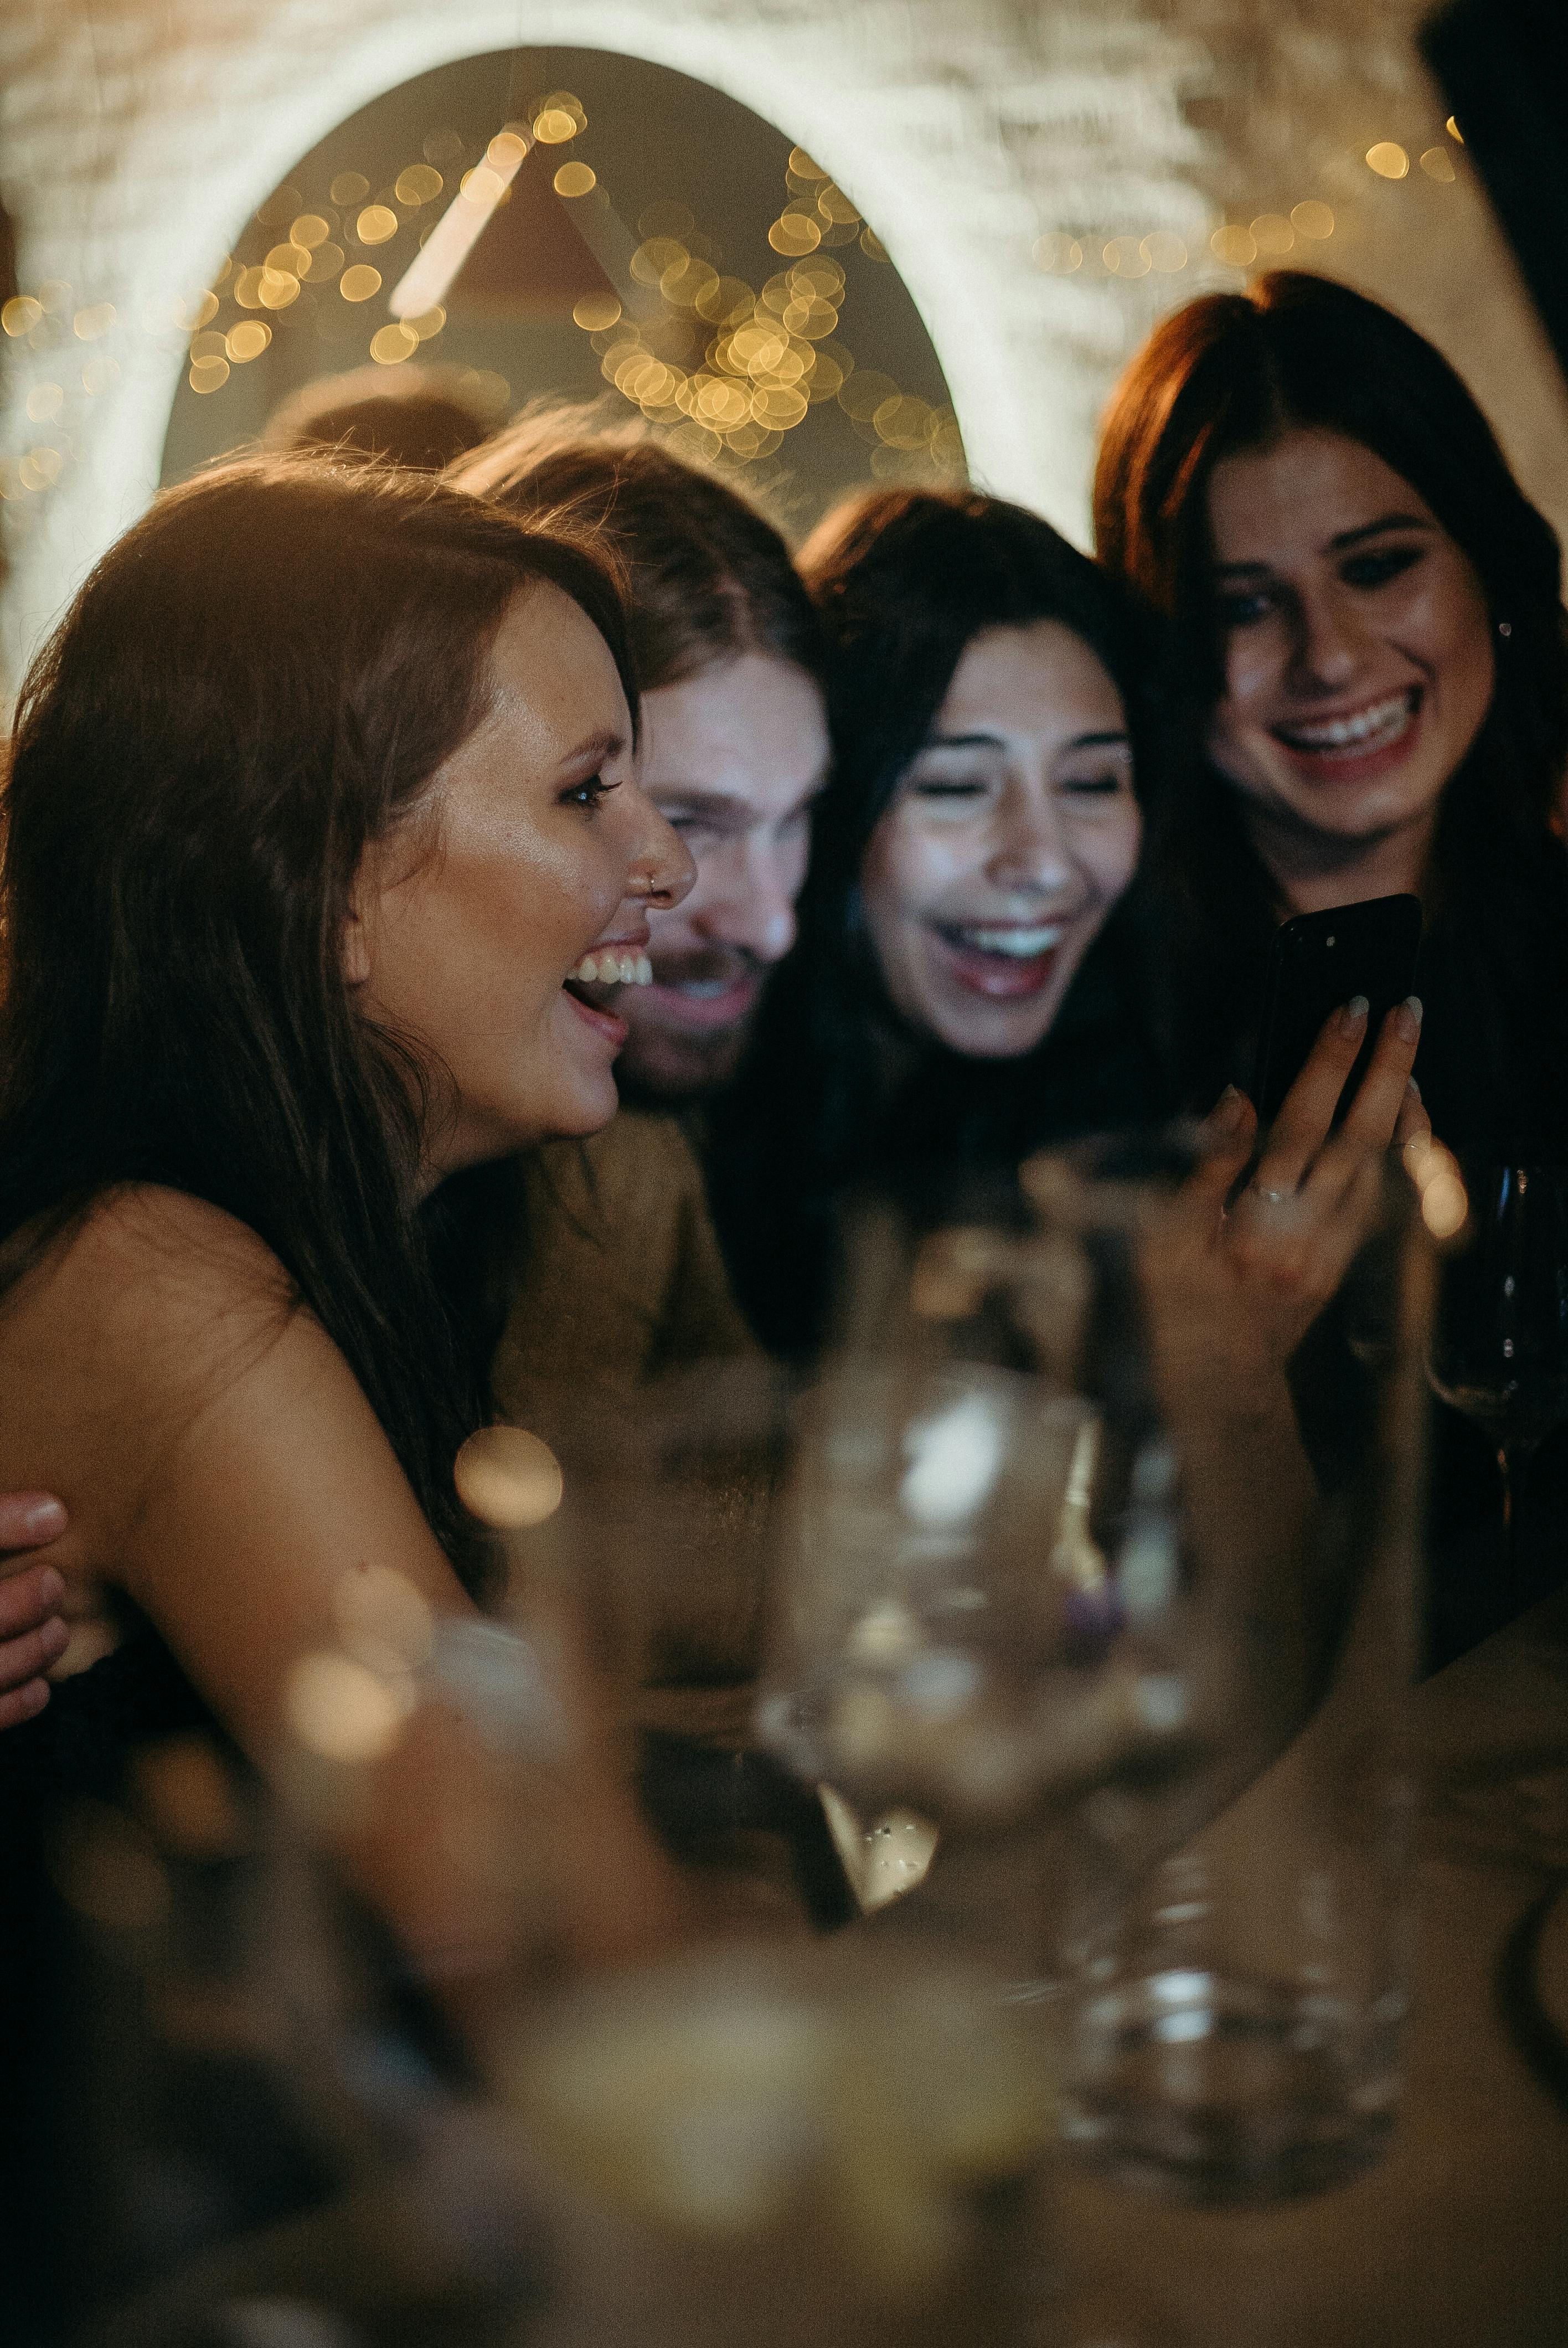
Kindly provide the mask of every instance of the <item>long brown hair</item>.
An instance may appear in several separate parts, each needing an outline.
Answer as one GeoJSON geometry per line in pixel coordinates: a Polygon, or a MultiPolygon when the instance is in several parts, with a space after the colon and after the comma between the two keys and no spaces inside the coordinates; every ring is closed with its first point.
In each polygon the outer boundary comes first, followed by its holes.
{"type": "Polygon", "coordinates": [[[754,1326],[778,1352],[807,1354],[826,1329],[838,1215],[846,1193],[862,1182],[907,1185],[960,1168],[1011,1168],[1041,1143],[1158,1118],[1165,1107],[1163,1073],[1144,1027],[1136,930],[1124,902],[1112,910],[1050,1029],[1027,1055],[1003,1061],[968,1056],[907,1027],[892,1006],[863,918],[859,878],[871,838],[930,732],[967,649],[981,633],[1052,621],[1072,631],[1108,671],[1127,709],[1141,796],[1148,788],[1145,629],[1119,583],[1033,512],[974,490],[887,489],[867,492],[831,512],[801,551],[802,572],[824,617],[835,774],[819,815],[796,951],[770,988],[748,1066],[710,1109],[710,1191],[730,1268],[754,1326]]]}
{"type": "Polygon", "coordinates": [[[640,683],[644,692],[682,682],[747,652],[767,654],[816,675],[821,659],[815,614],[780,531],[736,489],[646,435],[640,426],[607,427],[595,407],[536,406],[446,470],[446,480],[536,522],[565,516],[609,546],[627,576],[630,637],[640,683]]]}
{"type": "Polygon", "coordinates": [[[4,989],[0,998],[0,1238],[22,1237],[13,1270],[115,1183],[160,1183],[212,1202],[259,1233],[349,1362],[454,1563],[476,1563],[450,1479],[456,1447],[488,1414],[487,1380],[507,1206],[505,1169],[454,1177],[421,1213],[415,1186],[425,1107],[411,1044],[368,1025],[353,1009],[339,959],[354,880],[368,843],[418,816],[425,784],[486,712],[489,645],[511,599],[544,580],[573,597],[608,641],[635,713],[636,693],[617,587],[592,552],[415,476],[320,458],[261,458],[224,466],[164,495],[101,561],[25,683],[4,800],[4,989]]]}
{"type": "Polygon", "coordinates": [[[1444,791],[1430,858],[1427,908],[1484,1007],[1505,1093],[1517,1107],[1531,1094],[1568,1106],[1568,868],[1555,824],[1568,753],[1568,658],[1557,538],[1515,481],[1479,405],[1436,347],[1390,311],[1344,286],[1301,272],[1276,272],[1240,294],[1203,296],[1164,320],[1135,358],[1114,396],[1103,429],[1093,498],[1099,557],[1171,622],[1165,698],[1178,734],[1178,785],[1149,860],[1172,918],[1184,1065],[1200,1094],[1225,1078],[1225,1035],[1260,999],[1262,969],[1278,910],[1275,890],[1244,831],[1235,794],[1204,756],[1204,731],[1223,682],[1223,647],[1212,583],[1208,489],[1214,466],[1228,454],[1265,446],[1293,427],[1327,430],[1361,443],[1415,489],[1474,569],[1496,624],[1497,686],[1480,736],[1444,791]]]}

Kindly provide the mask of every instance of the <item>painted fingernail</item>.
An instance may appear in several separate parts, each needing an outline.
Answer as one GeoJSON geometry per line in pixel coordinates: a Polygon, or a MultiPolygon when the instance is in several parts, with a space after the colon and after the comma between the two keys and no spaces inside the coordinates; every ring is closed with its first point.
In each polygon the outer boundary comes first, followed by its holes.
{"type": "Polygon", "coordinates": [[[67,1512],[59,1501],[50,1497],[34,1502],[23,1514],[23,1526],[26,1535],[36,1538],[52,1537],[64,1531],[67,1522],[67,1512]]]}
{"type": "Polygon", "coordinates": [[[1237,1087],[1232,1084],[1227,1086],[1220,1097],[1212,1114],[1211,1122],[1214,1129],[1222,1135],[1237,1129],[1244,1120],[1245,1109],[1245,1098],[1237,1087]]]}
{"type": "Polygon", "coordinates": [[[1356,994],[1347,1003],[1340,1014],[1342,1032],[1348,1035],[1357,1033],[1366,1021],[1369,1008],[1368,999],[1364,994],[1356,994]]]}
{"type": "Polygon", "coordinates": [[[1413,995],[1399,1005],[1395,1014],[1395,1028],[1400,1039],[1408,1043],[1419,1041],[1424,1007],[1419,998],[1413,995]]]}

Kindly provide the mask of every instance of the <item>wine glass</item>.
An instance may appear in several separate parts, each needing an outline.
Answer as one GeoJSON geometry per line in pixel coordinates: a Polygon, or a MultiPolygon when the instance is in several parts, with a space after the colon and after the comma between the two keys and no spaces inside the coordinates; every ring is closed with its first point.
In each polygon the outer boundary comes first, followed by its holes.
{"type": "Polygon", "coordinates": [[[1064,2128],[1081,2157],[1199,2201],[1268,2200],[1338,2181],[1379,2156],[1398,2106],[1406,1941],[1408,1777],[1396,1722],[1409,1674],[1422,1265],[1405,1247],[1414,1192],[1391,1178],[1378,1226],[1388,1328],[1368,1367],[1368,1441],[1317,1442],[1335,1394],[1296,1404],[1214,1252],[1193,1244],[1181,1162],[1040,1159],[1025,1169],[1028,1206],[987,1219],[964,1203],[925,1236],[872,1219],[852,1237],[842,1347],[803,1403],[775,1540],[773,1634],[758,1724],[779,1757],[867,1819],[905,1807],[937,1829],[936,1849],[919,1887],[877,1917],[878,1932],[967,1947],[1061,2017],[1064,2128]]]}
{"type": "Polygon", "coordinates": [[[1493,1441],[1501,1475],[1503,1522],[1510,1577],[1517,1571],[1516,1505],[1522,1474],[1543,1439],[1568,1418],[1568,1166],[1547,1164],[1526,1166],[1470,1163],[1463,1168],[1470,1209],[1467,1241],[1441,1267],[1427,1374],[1438,1397],[1476,1422],[1493,1441]]]}

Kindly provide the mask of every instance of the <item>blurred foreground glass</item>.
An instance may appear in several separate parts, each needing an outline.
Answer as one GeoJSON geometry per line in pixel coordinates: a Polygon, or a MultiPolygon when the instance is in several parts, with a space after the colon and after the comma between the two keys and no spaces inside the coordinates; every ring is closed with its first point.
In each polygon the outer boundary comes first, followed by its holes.
{"type": "Polygon", "coordinates": [[[1559,1165],[1512,1167],[1466,1161],[1462,1167],[1470,1218],[1460,1242],[1443,1265],[1435,1303],[1428,1375],[1438,1396],[1476,1422],[1495,1445],[1502,1483],[1502,1512],[1509,1574],[1517,1579],[1516,1510],[1520,1482],[1541,1443],[1568,1418],[1568,1168],[1559,1165]]]}
{"type": "Polygon", "coordinates": [[[984,1973],[901,1958],[851,1937],[794,1949],[732,1947],[579,1987],[519,2030],[499,2069],[499,2085],[528,2132],[531,2199],[547,2217],[554,2247],[554,2289],[527,2338],[532,2348],[1045,2348],[1057,2338],[1043,2199],[1055,2106],[1038,2015],[1002,2005],[984,1973]]]}
{"type": "Polygon", "coordinates": [[[774,1643],[759,1716],[776,1749],[868,1822],[902,1807],[932,1821],[940,1840],[927,1880],[872,1929],[955,1937],[1036,1985],[1064,2029],[1069,2137],[1087,2158],[1200,2200],[1266,2199],[1332,2183],[1378,2156],[1398,2101],[1408,1953],[1407,1849],[1412,1799],[1400,1702],[1410,1682],[1426,1254],[1411,1239],[1411,1187],[1391,1172],[1337,1297],[1285,1375],[1270,1358],[1266,1314],[1193,1203],[1179,1154],[1165,1146],[1030,1163],[1023,1200],[913,1237],[893,1215],[871,1214],[858,1231],[844,1350],[810,1399],[783,1521],[774,1643]]]}

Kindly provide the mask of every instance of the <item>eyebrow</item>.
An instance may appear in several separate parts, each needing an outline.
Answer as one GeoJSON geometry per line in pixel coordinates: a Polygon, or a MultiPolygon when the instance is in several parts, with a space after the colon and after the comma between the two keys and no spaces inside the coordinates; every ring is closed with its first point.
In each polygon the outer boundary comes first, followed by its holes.
{"type": "MultiPolygon", "coordinates": [[[[921,747],[923,750],[979,747],[1005,749],[1008,745],[1001,736],[985,732],[958,735],[931,734],[921,747]]],[[[1131,738],[1125,728],[1089,731],[1073,737],[1061,747],[1068,750],[1099,747],[1129,747],[1131,738]]]]}
{"type": "MultiPolygon", "coordinates": [[[[716,819],[752,822],[758,819],[756,806],[742,794],[708,788],[697,784],[652,783],[647,786],[650,795],[662,812],[687,810],[699,811],[716,819]]],[[[819,798],[828,786],[829,771],[825,766],[817,771],[803,789],[795,807],[803,808],[819,798]]]]}
{"type": "MultiPolygon", "coordinates": [[[[1411,530],[1432,535],[1436,526],[1430,519],[1411,513],[1395,511],[1337,534],[1329,541],[1325,551],[1330,553],[1344,552],[1367,541],[1395,530],[1411,530]]],[[[1272,566],[1265,561],[1215,564],[1215,576],[1255,575],[1270,572],[1272,566]]]]}
{"type": "Polygon", "coordinates": [[[597,767],[624,753],[628,747],[626,737],[621,734],[607,730],[591,736],[578,746],[560,761],[562,771],[585,766],[597,767]]]}

